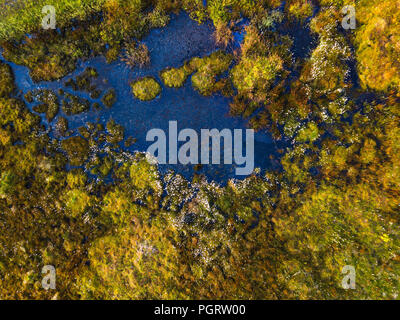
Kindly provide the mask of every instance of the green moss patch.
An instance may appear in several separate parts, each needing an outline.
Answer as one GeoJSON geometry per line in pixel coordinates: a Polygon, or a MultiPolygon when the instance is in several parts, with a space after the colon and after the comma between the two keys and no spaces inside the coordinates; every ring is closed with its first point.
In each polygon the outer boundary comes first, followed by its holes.
{"type": "Polygon", "coordinates": [[[184,83],[190,75],[194,73],[192,77],[192,84],[195,89],[203,95],[208,96],[219,91],[228,96],[232,94],[231,86],[225,79],[221,81],[217,81],[217,77],[228,70],[233,60],[233,56],[222,51],[217,51],[203,58],[195,57],[188,61],[181,68],[169,68],[162,71],[160,76],[164,84],[168,87],[173,87],[177,88],[182,87],[184,83]]]}
{"type": "Polygon", "coordinates": [[[143,101],[149,101],[155,99],[161,92],[161,88],[160,84],[153,78],[151,77],[146,77],[144,78],[136,81],[132,83],[131,82],[132,91],[135,97],[143,101]]]}
{"type": "Polygon", "coordinates": [[[161,72],[160,76],[163,82],[167,87],[171,87],[178,88],[182,87],[190,74],[184,67],[180,67],[182,68],[172,68],[166,69],[161,72]]]}
{"type": "Polygon", "coordinates": [[[217,76],[228,70],[234,58],[229,54],[225,53],[221,51],[213,52],[210,56],[200,59],[193,59],[190,64],[194,68],[198,71],[192,76],[192,83],[193,87],[203,95],[208,96],[218,91],[221,85],[217,85],[217,76]]]}

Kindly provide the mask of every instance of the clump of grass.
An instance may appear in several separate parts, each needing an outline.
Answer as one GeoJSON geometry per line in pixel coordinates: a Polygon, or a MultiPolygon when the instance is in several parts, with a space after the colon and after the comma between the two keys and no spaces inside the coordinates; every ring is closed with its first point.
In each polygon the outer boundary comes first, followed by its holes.
{"type": "Polygon", "coordinates": [[[95,88],[91,88],[90,93],[90,97],[93,99],[98,99],[101,95],[101,91],[95,88]]]}
{"type": "Polygon", "coordinates": [[[167,87],[171,87],[178,88],[182,87],[190,74],[186,71],[184,67],[180,67],[182,68],[172,68],[166,69],[161,72],[160,76],[162,80],[167,87]]]}
{"type": "Polygon", "coordinates": [[[146,45],[144,44],[139,44],[139,46],[136,42],[132,42],[128,44],[127,44],[125,49],[125,53],[121,60],[123,61],[129,66],[133,68],[138,66],[142,68],[150,64],[150,54],[148,49],[146,45]]]}
{"type": "Polygon", "coordinates": [[[107,63],[109,63],[113,62],[117,60],[121,50],[121,46],[119,44],[110,47],[105,54],[106,59],[107,63]]]}
{"type": "Polygon", "coordinates": [[[97,102],[94,102],[96,103],[93,103],[92,108],[97,111],[101,109],[101,105],[97,102]]]}
{"type": "Polygon", "coordinates": [[[87,127],[83,126],[81,127],[79,127],[78,130],[79,134],[84,138],[89,140],[91,136],[91,134],[88,129],[87,127]]]}
{"type": "Polygon", "coordinates": [[[312,16],[313,12],[313,6],[311,1],[298,0],[294,0],[286,3],[285,10],[289,12],[289,17],[292,18],[296,19],[302,22],[304,22],[306,18],[312,16]]]}
{"type": "Polygon", "coordinates": [[[87,67],[84,72],[77,76],[75,81],[77,86],[80,91],[90,91],[92,88],[91,83],[91,79],[94,79],[98,77],[98,73],[97,70],[91,67],[87,67]]]}
{"type": "Polygon", "coordinates": [[[147,15],[146,19],[149,24],[151,28],[160,28],[164,27],[168,24],[170,20],[170,16],[163,11],[158,8],[155,8],[154,10],[147,15]]]}
{"type": "Polygon", "coordinates": [[[144,78],[136,81],[132,83],[131,82],[132,91],[135,97],[143,101],[149,101],[155,99],[161,92],[161,88],[160,84],[153,78],[151,77],[146,77],[144,78]]]}
{"type": "Polygon", "coordinates": [[[130,147],[136,143],[137,141],[137,139],[130,136],[131,137],[128,137],[124,143],[124,146],[128,148],[129,147],[130,147]]]}
{"type": "Polygon", "coordinates": [[[214,87],[214,91],[216,92],[220,92],[226,97],[232,97],[234,94],[234,90],[233,85],[230,79],[228,78],[224,78],[215,83],[214,87]]]}
{"type": "Polygon", "coordinates": [[[283,60],[278,55],[274,54],[266,57],[248,57],[242,58],[241,62],[233,68],[231,73],[233,82],[239,93],[249,93],[257,91],[264,93],[269,86],[274,80],[283,68],[283,60]]]}
{"type": "Polygon", "coordinates": [[[74,91],[78,91],[78,86],[76,82],[72,77],[71,79],[69,79],[66,81],[65,81],[64,85],[67,87],[69,87],[73,89],[74,91]]]}

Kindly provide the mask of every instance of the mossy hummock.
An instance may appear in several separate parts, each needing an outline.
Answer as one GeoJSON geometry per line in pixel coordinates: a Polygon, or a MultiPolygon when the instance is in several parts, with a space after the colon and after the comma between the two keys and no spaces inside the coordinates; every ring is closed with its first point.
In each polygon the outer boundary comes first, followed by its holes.
{"type": "Polygon", "coordinates": [[[149,101],[155,99],[161,92],[161,87],[160,85],[154,78],[150,77],[146,77],[131,83],[132,91],[135,97],[143,101],[149,101]]]}
{"type": "Polygon", "coordinates": [[[167,68],[160,73],[160,76],[164,84],[168,87],[178,88],[183,86],[188,77],[192,74],[192,84],[194,88],[204,96],[209,96],[219,91],[228,96],[232,94],[232,90],[228,89],[231,87],[228,82],[224,79],[218,82],[217,77],[227,71],[232,63],[233,59],[232,55],[226,53],[222,51],[216,51],[210,55],[202,58],[196,57],[188,61],[181,68],[167,68]]]}
{"type": "Polygon", "coordinates": [[[178,88],[182,87],[190,74],[184,67],[180,67],[182,68],[171,68],[163,70],[160,74],[160,76],[163,82],[167,87],[174,88],[178,88]]]}

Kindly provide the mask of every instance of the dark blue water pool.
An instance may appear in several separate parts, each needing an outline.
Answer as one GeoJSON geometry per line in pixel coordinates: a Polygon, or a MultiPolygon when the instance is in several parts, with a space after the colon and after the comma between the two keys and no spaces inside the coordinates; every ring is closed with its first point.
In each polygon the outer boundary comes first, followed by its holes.
{"type": "MultiPolygon", "coordinates": [[[[217,95],[210,97],[203,97],[192,88],[190,78],[186,83],[184,87],[179,89],[167,88],[163,86],[161,95],[153,101],[143,102],[136,99],[132,94],[129,83],[140,77],[152,75],[162,84],[158,73],[166,67],[179,67],[188,59],[194,56],[205,56],[217,50],[212,37],[213,28],[210,23],[199,25],[185,14],[181,14],[172,18],[170,23],[166,28],[153,30],[143,41],[148,47],[151,53],[151,66],[144,69],[129,69],[121,60],[107,65],[104,57],[98,57],[79,63],[75,71],[60,81],[34,83],[31,79],[27,68],[11,64],[15,74],[18,89],[25,93],[33,89],[42,88],[56,89],[61,88],[68,92],[76,93],[64,87],[64,81],[79,74],[89,66],[96,68],[99,74],[97,81],[98,87],[104,89],[112,87],[116,90],[118,100],[111,109],[104,109],[73,116],[65,116],[62,111],[58,114],[67,117],[71,130],[82,126],[87,122],[99,122],[104,124],[111,118],[125,127],[126,136],[137,138],[137,142],[128,150],[133,151],[146,151],[150,143],[145,140],[147,132],[155,127],[168,131],[169,121],[178,121],[178,129],[191,128],[200,133],[200,129],[247,129],[247,121],[228,116],[230,99],[217,95]]],[[[255,166],[264,169],[277,165],[269,159],[271,155],[276,155],[276,145],[268,132],[258,132],[255,136],[255,166]]],[[[235,175],[234,166],[230,165],[204,166],[200,172],[205,174],[210,180],[223,183],[232,178],[244,178],[235,175]]],[[[163,172],[171,168],[189,178],[193,175],[193,166],[171,165],[162,165],[159,169],[163,172]]],[[[79,94],[93,102],[84,92],[79,94]]],[[[44,118],[44,124],[49,125],[44,118]]],[[[49,126],[54,126],[55,120],[49,126]]],[[[238,35],[237,39],[243,38],[238,35]]]]}

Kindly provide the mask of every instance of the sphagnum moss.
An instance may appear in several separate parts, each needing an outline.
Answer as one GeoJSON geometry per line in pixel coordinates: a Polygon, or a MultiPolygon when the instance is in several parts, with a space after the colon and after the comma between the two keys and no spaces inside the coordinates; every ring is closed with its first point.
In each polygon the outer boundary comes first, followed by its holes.
{"type": "Polygon", "coordinates": [[[177,88],[182,87],[184,83],[191,74],[193,74],[192,79],[192,86],[203,95],[208,96],[216,92],[221,91],[226,95],[230,95],[232,91],[226,89],[225,82],[217,81],[217,77],[229,69],[229,68],[233,60],[233,56],[222,51],[216,51],[210,55],[202,58],[198,57],[195,57],[185,62],[183,66],[179,68],[167,68],[160,73],[160,76],[164,84],[168,87],[172,87],[177,88]]]}
{"type": "Polygon", "coordinates": [[[162,89],[160,85],[154,78],[150,77],[146,77],[131,83],[132,91],[135,97],[143,101],[149,101],[154,99],[160,94],[162,89]]]}
{"type": "Polygon", "coordinates": [[[184,67],[180,67],[182,68],[170,68],[162,71],[160,75],[161,78],[164,84],[168,87],[174,88],[178,88],[182,87],[190,74],[186,71],[184,67]]]}

